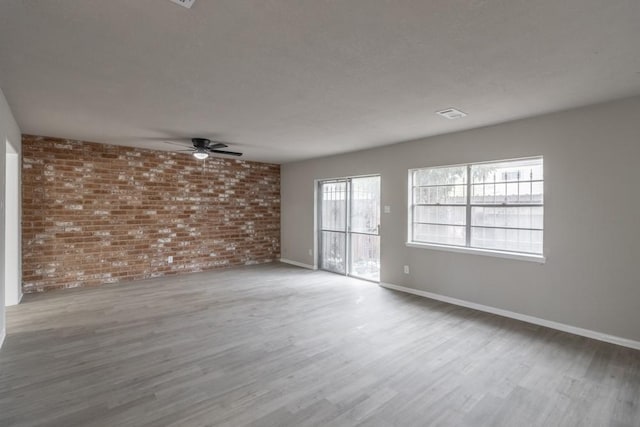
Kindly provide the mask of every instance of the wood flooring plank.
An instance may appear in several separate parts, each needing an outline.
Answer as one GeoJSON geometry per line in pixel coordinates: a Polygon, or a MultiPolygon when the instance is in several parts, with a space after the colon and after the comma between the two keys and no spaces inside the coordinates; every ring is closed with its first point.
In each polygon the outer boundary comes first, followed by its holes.
{"type": "Polygon", "coordinates": [[[356,426],[570,426],[597,425],[640,426],[640,352],[481,312],[392,291],[369,283],[321,271],[311,271],[277,263],[229,270],[25,296],[23,304],[7,308],[7,338],[0,354],[0,426],[356,426]]]}

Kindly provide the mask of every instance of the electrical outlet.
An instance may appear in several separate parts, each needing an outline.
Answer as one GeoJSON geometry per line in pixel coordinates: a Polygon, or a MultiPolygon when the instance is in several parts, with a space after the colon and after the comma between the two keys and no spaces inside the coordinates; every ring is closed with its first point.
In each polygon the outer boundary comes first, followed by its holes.
{"type": "Polygon", "coordinates": [[[404,274],[410,274],[410,270],[408,265],[404,265],[404,274]]]}
{"type": "Polygon", "coordinates": [[[167,261],[169,264],[173,263],[173,256],[168,256],[167,261]]]}
{"type": "Polygon", "coordinates": [[[312,249],[309,249],[308,251],[308,255],[311,256],[313,256],[313,252],[312,249]]]}

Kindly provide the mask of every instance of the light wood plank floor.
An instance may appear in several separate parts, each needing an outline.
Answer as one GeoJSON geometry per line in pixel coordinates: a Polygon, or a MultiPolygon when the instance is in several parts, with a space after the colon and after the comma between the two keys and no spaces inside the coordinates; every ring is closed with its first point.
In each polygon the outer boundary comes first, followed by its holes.
{"type": "Polygon", "coordinates": [[[383,289],[372,283],[276,264],[216,272],[28,296],[22,305],[8,309],[8,335],[0,356],[0,425],[5,426],[262,426],[592,426],[640,426],[640,352],[500,317],[383,289]]]}

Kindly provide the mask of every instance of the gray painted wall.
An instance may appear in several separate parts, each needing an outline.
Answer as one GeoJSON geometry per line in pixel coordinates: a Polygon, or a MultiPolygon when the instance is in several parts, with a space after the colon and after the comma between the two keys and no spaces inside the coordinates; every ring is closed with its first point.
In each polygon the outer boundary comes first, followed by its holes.
{"type": "Polygon", "coordinates": [[[313,265],[315,259],[307,253],[314,245],[314,179],[381,173],[381,205],[391,205],[391,214],[382,214],[381,247],[381,281],[413,288],[634,340],[640,340],[640,181],[640,96],[628,99],[477,129],[343,155],[286,164],[281,168],[282,226],[282,258],[313,265]],[[411,168],[523,157],[543,154],[545,169],[545,264],[475,255],[406,247],[407,223],[407,170],[411,168]],[[402,274],[405,263],[411,266],[411,275],[402,274]]]}
{"type": "MultiPolygon", "coordinates": [[[[13,144],[20,144],[21,138],[21,133],[19,128],[16,123],[2,91],[0,89],[0,199],[1,203],[0,214],[0,309],[0,346],[4,337],[6,321],[5,320],[5,250],[19,251],[19,247],[13,248],[5,248],[5,189],[6,185],[5,178],[5,174],[7,143],[9,141],[13,144]]],[[[15,146],[10,148],[11,152],[15,146]]]]}

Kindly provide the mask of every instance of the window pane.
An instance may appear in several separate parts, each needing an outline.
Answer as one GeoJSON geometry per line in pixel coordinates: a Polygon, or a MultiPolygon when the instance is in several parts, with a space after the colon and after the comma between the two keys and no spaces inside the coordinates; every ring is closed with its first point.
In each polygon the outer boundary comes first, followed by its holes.
{"type": "Polygon", "coordinates": [[[543,234],[542,230],[525,230],[501,228],[485,228],[471,227],[471,247],[490,249],[542,254],[543,246],[543,234]]]}
{"type": "Polygon", "coordinates": [[[523,203],[531,203],[532,201],[531,195],[533,183],[529,182],[522,182],[518,184],[518,191],[519,197],[518,202],[523,203]]]}
{"type": "Polygon", "coordinates": [[[543,158],[533,158],[460,166],[413,170],[412,175],[412,220],[413,240],[419,242],[447,244],[528,253],[542,253],[542,244],[544,221],[543,158]],[[466,224],[467,202],[471,205],[471,224],[466,224]],[[465,242],[466,233],[470,233],[470,243],[465,242]],[[465,185],[471,179],[470,186],[465,185]],[[470,176],[465,175],[470,171],[470,176]]]}
{"type": "Polygon", "coordinates": [[[379,241],[380,237],[376,235],[351,234],[351,274],[358,277],[370,280],[379,281],[380,261],[380,257],[379,250],[380,246],[379,241]]]}
{"type": "Polygon", "coordinates": [[[472,191],[471,204],[541,204],[543,201],[543,182],[510,183],[504,182],[493,184],[472,184],[472,191]]]}
{"type": "Polygon", "coordinates": [[[472,192],[471,203],[476,204],[481,204],[483,203],[492,204],[496,203],[495,194],[495,184],[472,184],[472,192]]]}
{"type": "Polygon", "coordinates": [[[379,192],[380,182],[380,177],[364,177],[352,179],[351,192],[351,231],[355,232],[372,233],[377,234],[380,221],[379,192]]]}
{"type": "Polygon", "coordinates": [[[543,162],[541,158],[535,158],[529,159],[489,163],[471,165],[472,183],[517,182],[522,181],[543,180],[543,162]]]}
{"type": "Polygon", "coordinates": [[[321,226],[323,230],[346,231],[346,182],[341,182],[331,182],[323,183],[321,187],[322,195],[322,201],[321,226]]]}
{"type": "Polygon", "coordinates": [[[543,207],[477,207],[473,206],[471,213],[471,226],[497,227],[514,228],[524,228],[543,229],[543,207]]]}
{"type": "Polygon", "coordinates": [[[413,173],[413,186],[434,185],[445,185],[466,184],[466,178],[467,170],[466,166],[457,166],[453,167],[444,167],[414,170],[413,173]]]}
{"type": "Polygon", "coordinates": [[[413,233],[413,241],[419,242],[445,244],[451,245],[464,246],[466,243],[466,233],[465,226],[452,226],[438,225],[418,224],[414,224],[413,233]]]}
{"type": "Polygon", "coordinates": [[[472,191],[471,204],[533,204],[542,203],[543,195],[543,168],[542,159],[528,159],[513,161],[471,165],[472,181],[472,191]]]}
{"type": "Polygon", "coordinates": [[[321,268],[324,269],[340,273],[345,273],[345,265],[346,267],[345,256],[346,253],[345,246],[346,241],[344,233],[331,232],[323,231],[321,234],[321,249],[322,253],[320,259],[322,263],[321,268]]]}
{"type": "Polygon", "coordinates": [[[532,183],[532,192],[531,199],[533,203],[543,203],[543,182],[534,182],[536,183],[532,183]]]}
{"type": "Polygon", "coordinates": [[[413,221],[417,223],[432,223],[441,224],[462,225],[466,225],[466,206],[416,206],[414,210],[414,216],[413,221]]]}
{"type": "Polygon", "coordinates": [[[448,185],[446,186],[424,187],[414,188],[414,204],[459,204],[466,205],[466,185],[448,185]]]}

